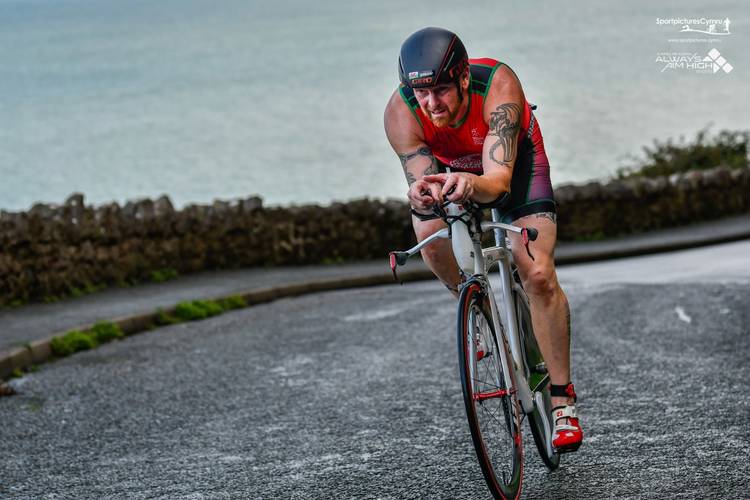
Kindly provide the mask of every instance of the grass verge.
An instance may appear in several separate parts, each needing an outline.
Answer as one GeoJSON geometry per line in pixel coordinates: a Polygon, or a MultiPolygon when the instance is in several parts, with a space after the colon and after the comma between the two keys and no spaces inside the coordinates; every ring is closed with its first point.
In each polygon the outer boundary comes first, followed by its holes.
{"type": "Polygon", "coordinates": [[[160,310],[155,319],[155,323],[160,326],[170,325],[190,321],[199,320],[218,315],[230,310],[244,308],[247,304],[243,297],[237,295],[218,300],[200,300],[181,302],[177,304],[171,314],[160,310]]]}
{"type": "Polygon", "coordinates": [[[68,332],[63,335],[54,337],[51,342],[51,349],[54,355],[58,357],[64,357],[79,351],[92,349],[101,344],[106,343],[112,340],[124,337],[124,334],[119,326],[110,322],[97,322],[91,329],[83,331],[79,330],[73,330],[68,332]]]}
{"type": "MultiPolygon", "coordinates": [[[[108,321],[102,321],[85,330],[71,330],[62,335],[53,337],[50,344],[53,358],[60,358],[68,356],[80,351],[94,349],[100,345],[124,337],[124,333],[119,325],[108,321]]],[[[159,310],[154,319],[154,323],[149,323],[151,328],[155,325],[161,326],[203,319],[221,314],[231,310],[247,307],[247,303],[242,296],[236,295],[217,300],[201,300],[182,302],[175,306],[172,313],[159,310]]],[[[36,364],[28,368],[17,368],[10,374],[11,378],[22,377],[25,372],[37,371],[36,364]]],[[[0,391],[0,395],[8,395],[16,393],[12,389],[0,383],[6,392],[0,391]]]]}

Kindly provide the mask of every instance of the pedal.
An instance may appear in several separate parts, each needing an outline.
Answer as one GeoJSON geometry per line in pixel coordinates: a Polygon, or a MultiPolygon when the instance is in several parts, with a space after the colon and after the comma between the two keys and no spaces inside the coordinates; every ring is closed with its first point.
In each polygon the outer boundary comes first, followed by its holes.
{"type": "Polygon", "coordinates": [[[554,447],[555,452],[560,454],[576,452],[580,447],[582,443],[582,442],[575,445],[570,445],[565,447],[555,448],[554,447]]]}

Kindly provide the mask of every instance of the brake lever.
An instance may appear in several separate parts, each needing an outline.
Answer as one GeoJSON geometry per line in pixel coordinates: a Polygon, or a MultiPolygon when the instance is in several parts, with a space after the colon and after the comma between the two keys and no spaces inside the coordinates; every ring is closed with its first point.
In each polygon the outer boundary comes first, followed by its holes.
{"type": "Polygon", "coordinates": [[[399,284],[403,285],[403,281],[398,277],[396,269],[399,265],[405,264],[407,259],[409,258],[409,254],[407,252],[393,251],[389,253],[390,266],[395,279],[399,284]]]}
{"type": "Polygon", "coordinates": [[[528,228],[524,227],[521,232],[522,240],[528,255],[532,261],[536,261],[534,257],[530,251],[529,243],[536,240],[538,236],[538,230],[532,228],[528,228]]]}

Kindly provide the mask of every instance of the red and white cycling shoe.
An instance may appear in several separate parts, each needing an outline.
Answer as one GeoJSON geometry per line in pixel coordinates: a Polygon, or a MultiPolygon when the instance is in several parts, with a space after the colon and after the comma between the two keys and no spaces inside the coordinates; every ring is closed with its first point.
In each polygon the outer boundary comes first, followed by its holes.
{"type": "MultiPolygon", "coordinates": [[[[567,405],[557,406],[552,409],[552,414],[554,422],[554,428],[552,442],[553,446],[558,453],[574,452],[581,446],[583,438],[583,432],[576,411],[575,404],[571,405],[567,405]]],[[[573,398],[574,402],[577,400],[573,384],[571,383],[565,385],[550,385],[552,397],[564,397],[573,398]]]]}

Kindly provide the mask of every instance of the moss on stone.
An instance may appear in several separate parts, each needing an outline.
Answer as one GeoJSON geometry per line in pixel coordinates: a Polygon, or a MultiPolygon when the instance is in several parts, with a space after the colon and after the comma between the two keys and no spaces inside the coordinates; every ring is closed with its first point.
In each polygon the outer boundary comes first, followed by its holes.
{"type": "Polygon", "coordinates": [[[215,301],[209,300],[205,301],[197,300],[196,301],[184,302],[179,303],[175,308],[174,316],[183,321],[189,321],[203,319],[223,313],[224,309],[220,304],[215,301]]]}
{"type": "Polygon", "coordinates": [[[151,281],[156,282],[163,282],[168,281],[174,279],[178,277],[178,273],[175,269],[169,268],[153,271],[149,275],[151,281]]]}
{"type": "Polygon", "coordinates": [[[160,309],[157,313],[155,320],[158,326],[165,326],[180,323],[181,321],[180,319],[173,316],[161,310],[160,309]]]}
{"type": "Polygon", "coordinates": [[[97,343],[104,343],[116,339],[124,337],[124,334],[119,325],[109,322],[97,322],[92,328],[89,333],[93,336],[97,343]]]}
{"type": "Polygon", "coordinates": [[[218,303],[225,310],[229,310],[238,309],[242,308],[247,307],[247,303],[243,297],[238,295],[234,295],[220,300],[218,303]]]}
{"type": "Polygon", "coordinates": [[[67,356],[76,352],[95,348],[97,344],[95,337],[91,334],[76,330],[72,330],[61,336],[54,337],[51,342],[51,348],[53,353],[58,356],[67,356]]]}

